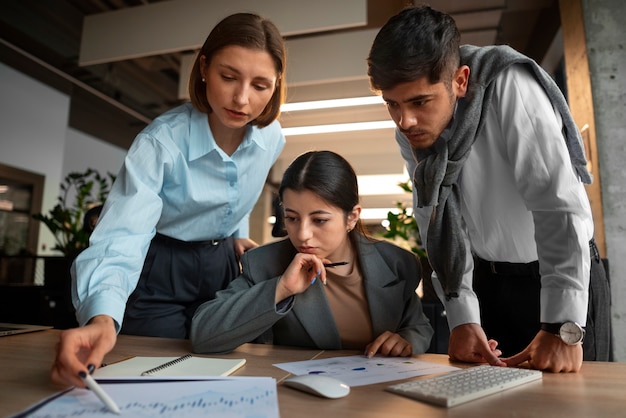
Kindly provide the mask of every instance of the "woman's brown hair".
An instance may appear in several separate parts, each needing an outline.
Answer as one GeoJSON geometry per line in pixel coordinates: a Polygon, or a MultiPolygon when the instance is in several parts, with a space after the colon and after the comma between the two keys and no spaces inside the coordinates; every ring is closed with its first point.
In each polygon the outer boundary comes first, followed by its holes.
{"type": "Polygon", "coordinates": [[[197,56],[191,71],[189,82],[189,92],[191,101],[195,108],[207,114],[213,112],[206,98],[206,84],[202,81],[201,66],[201,57],[205,56],[205,62],[208,66],[216,52],[228,46],[234,45],[268,52],[274,61],[277,73],[277,78],[275,90],[269,102],[263,111],[251,124],[261,127],[267,126],[278,118],[285,94],[285,84],[286,54],[283,37],[277,27],[269,20],[252,13],[237,13],[227,17],[217,24],[208,36],[197,56]]]}

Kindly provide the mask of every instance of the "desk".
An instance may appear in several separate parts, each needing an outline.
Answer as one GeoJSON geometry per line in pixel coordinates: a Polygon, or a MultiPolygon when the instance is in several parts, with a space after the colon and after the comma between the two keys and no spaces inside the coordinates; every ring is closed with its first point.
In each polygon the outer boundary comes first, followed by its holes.
{"type": "MultiPolygon", "coordinates": [[[[279,405],[281,418],[332,417],[357,418],[380,417],[479,417],[484,418],[521,417],[558,418],[623,417],[626,409],[626,363],[585,362],[581,372],[576,374],[558,374],[544,373],[543,382],[536,382],[449,409],[429,405],[383,391],[390,382],[352,388],[350,396],[334,400],[323,399],[282,386],[281,382],[289,374],[271,364],[357,354],[353,351],[331,351],[251,344],[245,344],[232,353],[213,357],[236,358],[246,357],[247,364],[234,374],[244,376],[270,376],[277,379],[279,405]]],[[[50,383],[49,372],[55,353],[55,345],[59,337],[60,330],[47,330],[38,332],[0,338],[0,416],[7,416],[61,390],[50,383]]],[[[120,335],[115,348],[106,358],[106,362],[114,362],[133,355],[154,356],[177,356],[190,351],[190,341],[183,340],[120,335]]],[[[447,355],[426,354],[417,357],[423,360],[449,365],[447,355]]]]}

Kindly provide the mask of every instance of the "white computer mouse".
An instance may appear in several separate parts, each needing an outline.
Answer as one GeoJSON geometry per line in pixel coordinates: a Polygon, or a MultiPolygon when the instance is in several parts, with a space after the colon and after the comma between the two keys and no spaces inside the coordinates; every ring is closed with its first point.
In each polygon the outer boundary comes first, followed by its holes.
{"type": "Polygon", "coordinates": [[[322,397],[330,398],[334,399],[346,396],[350,393],[350,387],[338,379],[328,376],[317,374],[307,374],[290,377],[284,380],[284,384],[290,387],[322,397]]]}

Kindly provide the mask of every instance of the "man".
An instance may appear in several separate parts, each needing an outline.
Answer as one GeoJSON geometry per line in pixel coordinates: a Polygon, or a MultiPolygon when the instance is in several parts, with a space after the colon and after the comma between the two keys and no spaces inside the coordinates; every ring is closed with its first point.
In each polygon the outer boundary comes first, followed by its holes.
{"type": "Polygon", "coordinates": [[[600,346],[587,318],[589,278],[597,273],[602,295],[608,295],[608,286],[593,238],[593,219],[583,183],[591,183],[579,132],[555,83],[531,60],[508,47],[459,47],[460,35],[452,17],[424,6],[402,10],[381,28],[368,56],[368,72],[373,90],[380,91],[397,126],[396,139],[413,180],[414,214],[434,272],[433,284],[446,309],[450,329],[449,356],[455,360],[513,366],[526,361],[534,368],[556,372],[576,372],[582,366],[584,326],[588,324],[589,356],[606,361],[609,353],[605,337],[600,346]]]}

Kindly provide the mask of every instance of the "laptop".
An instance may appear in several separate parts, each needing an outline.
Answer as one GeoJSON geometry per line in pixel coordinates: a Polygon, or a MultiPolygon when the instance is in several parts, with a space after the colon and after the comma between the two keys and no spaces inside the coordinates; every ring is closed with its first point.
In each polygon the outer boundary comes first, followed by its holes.
{"type": "Polygon", "coordinates": [[[5,336],[26,333],[44,330],[53,328],[52,326],[40,325],[21,324],[7,323],[0,323],[0,336],[5,336]]]}

